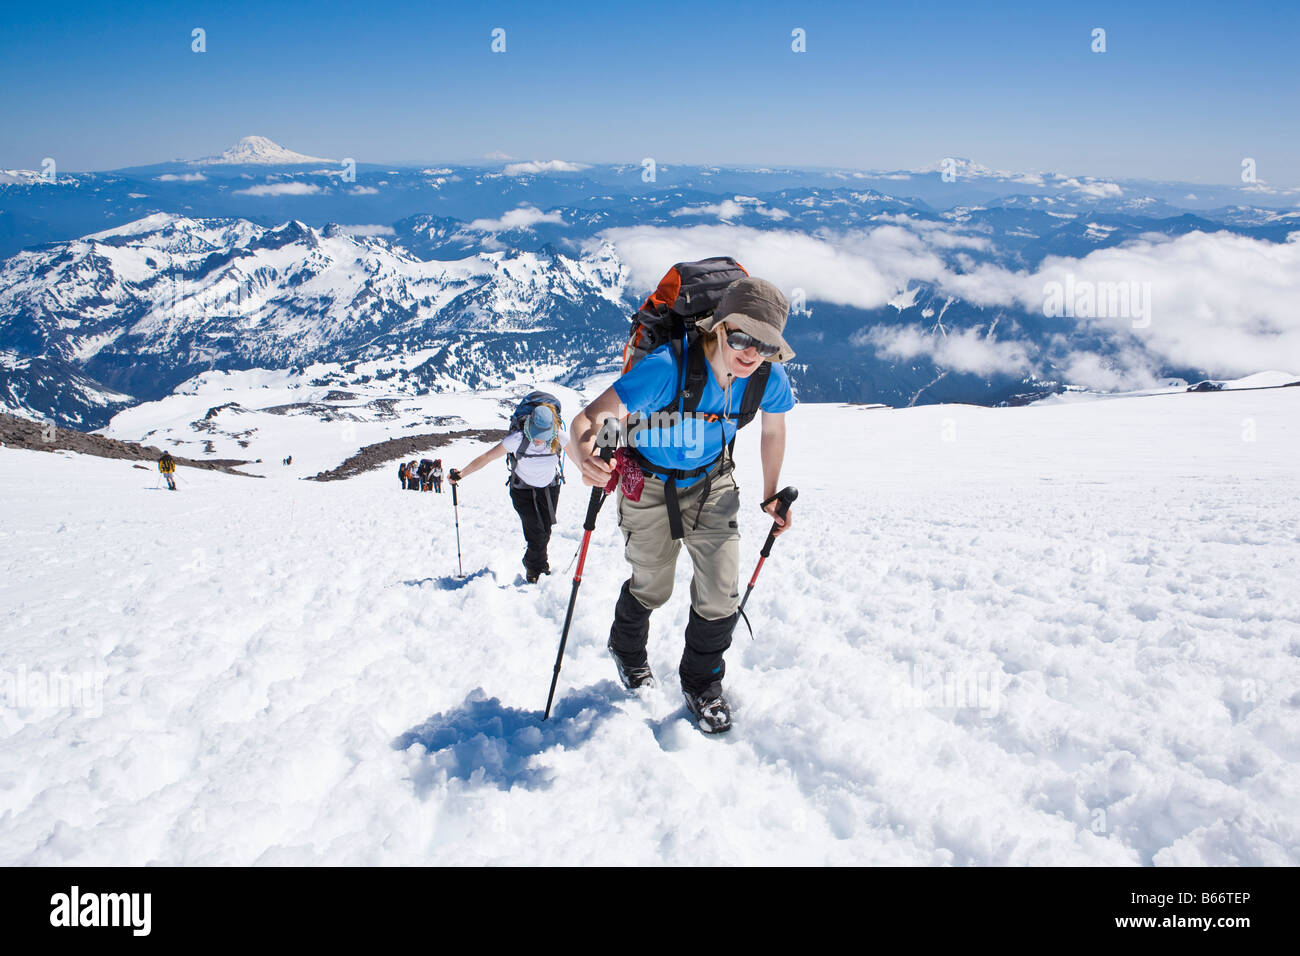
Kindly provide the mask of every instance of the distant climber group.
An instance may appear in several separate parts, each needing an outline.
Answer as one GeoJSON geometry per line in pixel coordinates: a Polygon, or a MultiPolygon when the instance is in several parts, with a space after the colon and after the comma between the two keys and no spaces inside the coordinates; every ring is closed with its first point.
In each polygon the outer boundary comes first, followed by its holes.
{"type": "Polygon", "coordinates": [[[430,460],[426,458],[417,462],[413,460],[406,463],[399,463],[399,479],[403,490],[442,492],[443,471],[441,459],[430,460]]]}

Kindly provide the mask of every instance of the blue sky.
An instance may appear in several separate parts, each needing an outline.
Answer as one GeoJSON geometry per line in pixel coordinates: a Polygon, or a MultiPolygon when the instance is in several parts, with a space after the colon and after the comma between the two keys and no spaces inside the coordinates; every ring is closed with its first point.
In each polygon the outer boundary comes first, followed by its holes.
{"type": "Polygon", "coordinates": [[[1256,158],[1260,178],[1277,185],[1300,185],[1300,69],[1296,67],[1300,3],[1092,3],[1048,8],[1041,3],[981,5],[934,0],[922,3],[405,3],[378,5],[357,2],[257,3],[7,4],[0,18],[0,168],[38,168],[43,156],[55,157],[61,170],[106,169],[217,153],[245,134],[261,134],[299,152],[379,162],[475,160],[498,151],[523,159],[636,162],[649,155],[661,162],[915,168],[955,154],[998,168],[1222,183],[1238,181],[1242,158],[1256,158]],[[207,53],[191,52],[193,27],[207,30],[207,53]],[[491,30],[506,29],[506,53],[491,53],[491,30]],[[791,52],[791,30],[806,30],[807,53],[791,52]],[[1107,53],[1089,50],[1095,27],[1106,29],[1107,53]]]}

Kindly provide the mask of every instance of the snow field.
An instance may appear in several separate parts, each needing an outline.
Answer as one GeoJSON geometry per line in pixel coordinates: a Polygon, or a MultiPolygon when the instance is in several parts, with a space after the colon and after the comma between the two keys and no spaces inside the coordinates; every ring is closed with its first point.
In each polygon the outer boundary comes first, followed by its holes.
{"type": "MultiPolygon", "coordinates": [[[[537,587],[515,586],[524,544],[498,470],[489,467],[462,486],[460,522],[467,578],[458,579],[450,496],[400,491],[392,467],[341,483],[241,478],[180,469],[181,492],[154,491],[157,474],[112,461],[0,449],[4,618],[0,665],[10,699],[0,701],[0,861],[9,864],[556,863],[1293,864],[1300,860],[1300,603],[1296,596],[1300,512],[1295,389],[994,409],[947,405],[896,411],[809,405],[792,412],[784,482],[800,487],[795,527],[777,543],[747,608],[756,639],[740,624],[727,664],[737,728],[724,738],[704,738],[686,720],[674,676],[687,614],[689,560],[679,562],[678,591],[652,619],[650,661],[662,685],[638,700],[620,688],[604,646],[624,564],[610,501],[594,533],[551,720],[541,723],[588,492],[573,477],[562,495],[549,576],[537,587]],[[54,680],[89,673],[103,681],[100,706],[15,706],[18,673],[54,680]]],[[[756,434],[739,440],[743,586],[765,535],[756,434]]],[[[463,443],[439,455],[456,468],[487,446],[463,443]]]]}

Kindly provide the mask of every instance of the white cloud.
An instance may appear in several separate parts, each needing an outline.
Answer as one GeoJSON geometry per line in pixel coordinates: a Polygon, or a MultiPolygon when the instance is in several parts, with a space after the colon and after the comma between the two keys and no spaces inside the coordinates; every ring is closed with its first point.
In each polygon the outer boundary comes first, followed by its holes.
{"type": "Polygon", "coordinates": [[[807,299],[868,309],[881,307],[913,281],[938,281],[945,273],[944,261],[914,232],[892,225],[825,238],[785,230],[767,231],[725,223],[684,227],[622,227],[603,231],[597,241],[610,241],[629,268],[633,285],[649,288],[659,281],[668,264],[718,255],[733,255],[754,275],[765,277],[788,293],[795,288],[803,289],[807,299]]]}
{"type": "Polygon", "coordinates": [[[545,222],[563,225],[565,221],[559,212],[546,213],[530,205],[522,204],[515,209],[506,212],[499,219],[476,219],[469,223],[469,228],[487,232],[497,232],[515,229],[531,229],[536,223],[545,222]]]}
{"type": "Polygon", "coordinates": [[[1074,178],[1059,179],[1059,185],[1077,190],[1086,197],[1095,199],[1118,198],[1122,196],[1122,190],[1117,184],[1090,179],[1082,180],[1074,178]]]}
{"type": "Polygon", "coordinates": [[[898,327],[878,326],[863,330],[851,337],[851,344],[873,346],[879,356],[905,361],[922,355],[930,357],[938,366],[956,371],[983,375],[1024,373],[1032,368],[1033,363],[1025,345],[1014,341],[998,341],[984,335],[980,330],[970,329],[944,334],[927,332],[916,325],[898,327]]]}
{"type": "Polygon", "coordinates": [[[1072,352],[1063,364],[1061,374],[1065,382],[1104,391],[1128,391],[1155,387],[1164,383],[1149,368],[1150,357],[1139,350],[1127,349],[1114,356],[1103,357],[1093,352],[1072,352]]]}
{"type": "Polygon", "coordinates": [[[1295,188],[1275,187],[1267,185],[1265,181],[1261,180],[1247,185],[1240,186],[1241,191],[1281,196],[1300,194],[1300,188],[1295,188]]]}
{"type": "Polygon", "coordinates": [[[748,211],[778,221],[790,218],[790,213],[783,209],[768,206],[755,197],[735,196],[734,199],[728,199],[715,204],[705,204],[679,208],[669,213],[673,217],[714,217],[725,222],[741,217],[748,211]]]}
{"type": "Polygon", "coordinates": [[[720,203],[681,208],[672,211],[670,215],[674,217],[691,216],[712,216],[724,221],[737,218],[743,215],[745,210],[741,204],[732,200],[724,200],[720,203]]]}
{"type": "Polygon", "coordinates": [[[194,173],[172,174],[163,174],[157,177],[157,181],[166,182],[199,182],[206,181],[207,177],[201,172],[194,173]]]}
{"type": "Polygon", "coordinates": [[[234,192],[238,195],[263,196],[281,196],[285,195],[296,196],[315,195],[323,192],[320,185],[298,182],[284,182],[258,185],[234,192]]]}
{"type": "MultiPolygon", "coordinates": [[[[1164,364],[1205,369],[1216,377],[1235,377],[1274,367],[1300,372],[1300,231],[1283,244],[1226,233],[1192,233],[1174,238],[1153,234],[1078,258],[1048,257],[1036,270],[1014,272],[958,253],[956,271],[944,262],[939,250],[980,241],[940,226],[889,223],[864,231],[815,236],[783,230],[767,231],[723,223],[675,227],[622,227],[604,231],[596,241],[608,240],[628,267],[630,288],[651,289],[672,262],[732,254],[753,274],[771,280],[787,293],[803,288],[807,300],[870,309],[880,308],[917,282],[933,282],[941,292],[984,307],[1013,307],[1043,316],[1048,283],[1089,283],[1099,289],[1125,284],[1142,290],[1142,308],[1130,314],[1104,310],[1078,316],[1056,318],[1064,338],[1051,350],[1080,384],[1120,383],[1129,388],[1146,386],[1153,368],[1164,364]],[[1079,331],[1102,335],[1123,359],[1100,363],[1071,351],[1070,340],[1079,331]]],[[[910,338],[901,336],[870,342],[897,355],[921,347],[946,366],[974,371],[1021,369],[1033,356],[961,332],[947,341],[919,337],[919,330],[910,338]]]]}
{"type": "Polygon", "coordinates": [[[495,151],[484,155],[483,159],[490,161],[494,161],[507,162],[516,159],[516,157],[501,151],[495,151]]]}
{"type": "Polygon", "coordinates": [[[1011,176],[1010,181],[1019,184],[1039,186],[1045,186],[1045,180],[1043,174],[1039,173],[1022,173],[1011,176]]]}
{"type": "Polygon", "coordinates": [[[348,192],[352,195],[375,195],[379,193],[379,189],[373,187],[361,186],[355,186],[348,192]]]}
{"type": "Polygon", "coordinates": [[[1124,314],[1062,320],[1106,334],[1121,345],[1138,347],[1159,361],[1211,370],[1214,375],[1240,375],[1271,368],[1300,369],[1300,231],[1283,244],[1226,233],[1195,232],[1174,238],[1153,234],[1112,248],[1098,250],[1082,258],[1049,257],[1033,273],[1015,273],[990,265],[977,266],[964,275],[946,275],[942,283],[945,290],[981,306],[1017,305],[1041,315],[1049,282],[1103,288],[1125,283],[1149,288],[1149,324],[1144,317],[1136,328],[1133,317],[1124,314]]]}
{"type": "Polygon", "coordinates": [[[985,251],[994,247],[992,241],[985,237],[966,234],[950,224],[940,221],[913,218],[901,213],[893,214],[883,213],[872,217],[872,222],[885,222],[904,227],[917,233],[930,245],[942,249],[968,248],[985,251]]]}
{"type": "Polygon", "coordinates": [[[508,164],[504,169],[504,174],[508,176],[519,176],[538,173],[559,172],[574,172],[590,168],[586,165],[559,160],[533,161],[508,164]]]}

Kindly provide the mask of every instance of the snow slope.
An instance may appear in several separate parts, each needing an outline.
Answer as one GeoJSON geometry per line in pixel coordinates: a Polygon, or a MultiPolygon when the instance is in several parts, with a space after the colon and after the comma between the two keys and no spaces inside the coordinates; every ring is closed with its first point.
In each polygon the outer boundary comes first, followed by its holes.
{"type": "MultiPolygon", "coordinates": [[[[467,579],[458,580],[450,497],[400,492],[391,468],[339,483],[302,482],[270,470],[262,480],[180,470],[180,492],[155,491],[156,474],[123,464],[0,448],[3,635],[1,639],[0,864],[569,863],[1300,864],[1300,664],[1299,389],[1284,389],[1001,409],[941,405],[895,411],[805,404],[793,412],[785,481],[800,487],[796,526],[777,545],[748,607],[757,639],[741,631],[727,661],[738,726],[727,738],[707,739],[685,721],[672,679],[687,613],[687,562],[679,567],[679,591],[652,620],[651,663],[666,685],[641,702],[622,692],[604,648],[614,598],[625,571],[611,506],[601,516],[587,564],[552,720],[539,722],[571,584],[561,571],[577,548],[586,490],[567,487],[551,555],[557,573],[534,589],[514,586],[523,544],[497,473],[490,469],[465,483],[459,516],[467,579]],[[84,673],[93,692],[41,701],[84,673]]],[[[745,576],[762,541],[756,435],[740,439],[745,576]]],[[[452,467],[483,446],[442,452],[452,467]]]]}
{"type": "MultiPolygon", "coordinates": [[[[539,386],[558,396],[564,409],[579,407],[575,390],[539,378],[501,388],[431,394],[411,383],[384,379],[352,386],[334,362],[309,366],[303,373],[258,369],[232,372],[210,371],[188,381],[164,399],[124,409],[101,433],[109,437],[153,445],[184,457],[245,460],[251,462],[240,470],[270,477],[309,477],[331,469],[363,447],[395,438],[460,431],[470,428],[503,429],[512,410],[526,393],[539,386]],[[292,455],[291,467],[280,464],[292,455]]],[[[352,377],[366,377],[383,362],[357,364],[352,377]]],[[[424,355],[418,352],[402,357],[403,367],[420,363],[424,355]]],[[[532,366],[543,373],[560,369],[532,366]]],[[[613,380],[610,372],[601,381],[613,380]]]]}

